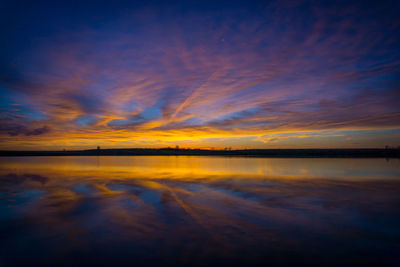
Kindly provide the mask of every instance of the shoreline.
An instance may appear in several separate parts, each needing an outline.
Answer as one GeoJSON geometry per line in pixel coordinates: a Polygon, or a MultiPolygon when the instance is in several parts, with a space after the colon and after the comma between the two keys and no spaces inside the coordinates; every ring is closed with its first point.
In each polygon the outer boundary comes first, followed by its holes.
{"type": "Polygon", "coordinates": [[[160,149],[136,148],[130,148],[126,149],[100,149],[82,150],[60,151],[0,151],[0,157],[40,156],[218,156],[241,157],[257,157],[280,158],[400,158],[400,149],[371,149],[367,148],[363,149],[257,149],[235,150],[216,150],[194,149],[178,149],[164,148],[160,149]]]}

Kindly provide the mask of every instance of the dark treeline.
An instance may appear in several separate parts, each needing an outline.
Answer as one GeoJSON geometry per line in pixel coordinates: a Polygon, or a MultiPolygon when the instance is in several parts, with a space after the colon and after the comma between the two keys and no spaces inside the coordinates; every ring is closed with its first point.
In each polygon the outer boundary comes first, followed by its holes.
{"type": "Polygon", "coordinates": [[[171,155],[216,156],[233,156],[256,157],[287,157],[300,158],[304,157],[329,158],[337,158],[341,157],[346,158],[371,158],[375,157],[388,158],[400,158],[400,149],[314,149],[256,149],[234,150],[218,150],[196,149],[185,149],[163,148],[159,149],[139,148],[130,148],[128,149],[95,149],[89,150],[59,151],[0,151],[0,156],[106,156],[149,155],[163,155],[167,156],[171,155]]]}

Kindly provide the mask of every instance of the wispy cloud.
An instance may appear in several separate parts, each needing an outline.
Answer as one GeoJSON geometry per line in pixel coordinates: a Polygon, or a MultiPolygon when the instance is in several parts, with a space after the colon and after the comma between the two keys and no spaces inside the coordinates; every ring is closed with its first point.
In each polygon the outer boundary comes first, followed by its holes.
{"type": "MultiPolygon", "coordinates": [[[[210,138],[224,138],[222,146],[237,142],[228,138],[266,136],[258,139],[260,147],[281,140],[291,141],[301,137],[286,137],[281,133],[294,132],[310,132],[308,138],[315,138],[328,130],[374,130],[396,129],[400,128],[399,90],[400,42],[399,37],[400,21],[389,3],[364,3],[356,1],[332,4],[301,1],[295,5],[287,5],[283,2],[272,2],[254,7],[243,4],[241,8],[225,7],[219,12],[211,9],[198,10],[189,8],[187,12],[181,12],[179,6],[170,6],[166,14],[159,5],[127,9],[121,14],[100,25],[90,22],[72,27],[65,26],[41,37],[30,37],[30,45],[1,52],[0,100],[7,108],[0,109],[0,116],[4,122],[2,147],[13,147],[29,138],[45,134],[49,139],[66,145],[75,144],[84,147],[103,142],[114,146],[119,142],[125,146],[148,145],[153,140],[169,143],[192,140],[191,146],[195,146],[210,138]],[[42,116],[27,116],[36,112],[42,116]],[[10,105],[18,105],[18,112],[10,105]]],[[[384,134],[362,144],[376,146],[376,139],[383,140],[384,134]]],[[[28,36],[38,35],[38,29],[29,28],[28,36]]],[[[43,145],[44,139],[32,140],[39,147],[43,145]]],[[[52,23],[45,18],[35,18],[44,23],[52,23]]]]}

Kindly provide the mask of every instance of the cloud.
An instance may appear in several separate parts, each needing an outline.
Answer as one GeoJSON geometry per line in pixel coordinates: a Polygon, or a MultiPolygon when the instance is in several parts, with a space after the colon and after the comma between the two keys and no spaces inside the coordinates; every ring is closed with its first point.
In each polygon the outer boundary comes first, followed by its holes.
{"type": "MultiPolygon", "coordinates": [[[[312,3],[301,1],[295,5],[272,2],[255,7],[242,3],[239,8],[227,6],[219,11],[204,9],[181,14],[175,6],[166,14],[160,6],[124,10],[123,14],[100,25],[91,22],[63,28],[43,34],[33,31],[25,34],[45,37],[29,39],[29,46],[16,45],[1,52],[0,103],[9,104],[11,99],[21,107],[29,106],[39,114],[43,114],[41,123],[10,108],[0,109],[0,118],[12,118],[12,123],[4,126],[0,134],[6,137],[9,144],[23,141],[17,137],[44,135],[51,130],[51,141],[84,144],[90,139],[112,143],[121,142],[139,145],[150,139],[167,141],[209,138],[217,138],[250,137],[277,134],[269,139],[268,143],[284,140],[280,133],[350,129],[383,129],[400,127],[399,92],[399,71],[400,61],[398,32],[400,28],[398,17],[388,3],[312,3]]],[[[43,17],[43,25],[52,24],[43,17]]]]}
{"type": "Polygon", "coordinates": [[[39,128],[31,129],[26,128],[28,127],[22,126],[17,126],[13,127],[10,129],[8,129],[8,134],[11,136],[25,135],[26,136],[33,136],[42,135],[47,133],[51,131],[51,129],[47,126],[46,125],[44,126],[39,128]]]}

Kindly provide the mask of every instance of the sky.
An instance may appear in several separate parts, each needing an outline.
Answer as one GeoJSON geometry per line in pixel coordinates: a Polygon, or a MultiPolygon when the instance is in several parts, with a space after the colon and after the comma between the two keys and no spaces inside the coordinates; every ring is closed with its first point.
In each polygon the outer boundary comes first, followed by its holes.
{"type": "Polygon", "coordinates": [[[394,1],[172,1],[13,1],[0,2],[0,149],[15,150],[42,150],[139,147],[158,148],[178,145],[187,148],[348,148],[400,146],[400,1],[394,1]]]}

